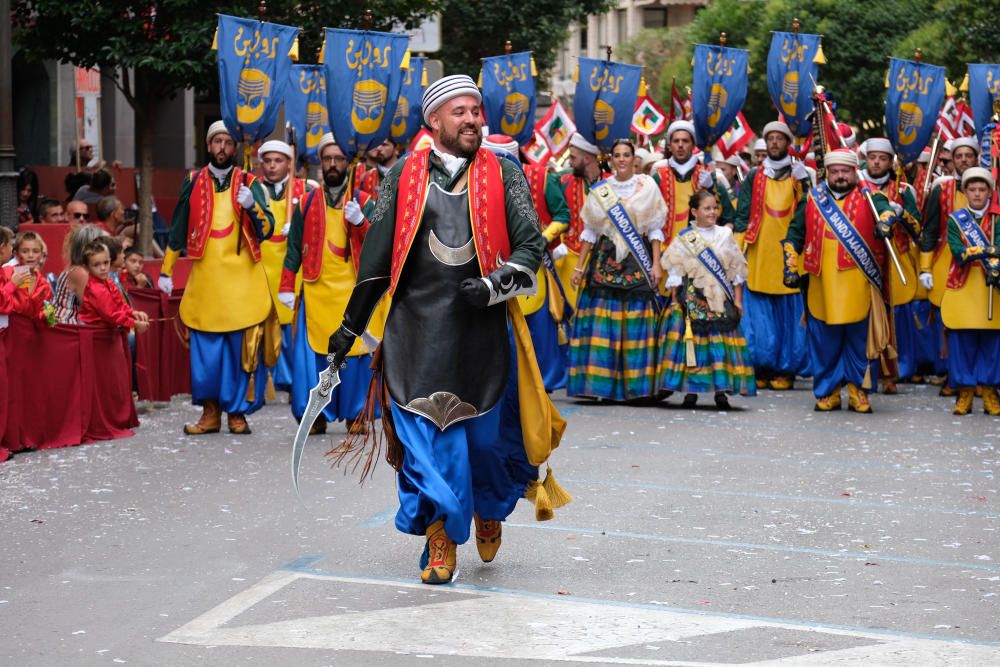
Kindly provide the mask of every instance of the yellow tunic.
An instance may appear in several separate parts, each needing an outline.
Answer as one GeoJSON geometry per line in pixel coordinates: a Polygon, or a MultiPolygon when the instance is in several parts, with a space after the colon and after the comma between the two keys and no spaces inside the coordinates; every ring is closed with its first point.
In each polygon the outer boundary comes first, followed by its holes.
{"type": "Polygon", "coordinates": [[[664,251],[672,242],[689,224],[688,218],[689,214],[689,210],[688,203],[694,192],[694,178],[685,182],[674,179],[674,205],[675,211],[666,213],[674,216],[670,237],[666,239],[663,250],[664,251]]]}
{"type": "MultiPolygon", "coordinates": [[[[348,301],[356,281],[356,273],[352,259],[337,255],[331,249],[332,245],[342,254],[346,252],[348,241],[343,215],[343,209],[326,206],[326,233],[322,256],[322,266],[319,278],[315,282],[303,281],[303,298],[305,303],[306,323],[310,347],[318,354],[326,354],[330,337],[342,322],[348,301]]],[[[367,329],[374,336],[381,339],[384,329],[387,300],[383,299],[372,316],[367,329]]],[[[372,351],[365,348],[360,336],[355,342],[349,355],[358,356],[372,351]]]]}
{"type": "MultiPolygon", "coordinates": [[[[890,305],[894,307],[900,305],[904,305],[914,300],[919,282],[917,276],[916,265],[912,254],[901,252],[894,238],[892,243],[908,285],[903,286],[898,272],[892,262],[891,258],[887,258],[890,287],[890,305]]],[[[915,246],[916,242],[910,242],[911,249],[915,246]]]]}
{"type": "Polygon", "coordinates": [[[962,288],[946,288],[941,301],[941,315],[944,326],[949,329],[969,329],[1000,330],[1000,293],[994,293],[994,302],[995,312],[993,321],[988,320],[988,289],[985,282],[985,276],[981,266],[973,266],[970,270],[966,281],[962,288]]]}
{"type": "MultiPolygon", "coordinates": [[[[948,275],[953,257],[947,242],[943,241],[941,247],[941,251],[934,260],[932,267],[932,272],[934,285],[929,294],[930,301],[935,305],[940,307],[947,287],[948,275]]],[[[968,201],[964,193],[956,189],[954,197],[954,205],[949,213],[968,207],[968,201]]],[[[948,217],[944,216],[941,222],[940,235],[946,239],[948,217]]]]}
{"type": "Polygon", "coordinates": [[[784,295],[796,293],[799,289],[790,289],[783,284],[784,256],[781,243],[787,235],[789,225],[795,213],[794,180],[790,178],[782,180],[767,180],[764,190],[765,208],[756,242],[747,247],[748,276],[747,287],[757,293],[784,295]],[[771,211],[781,213],[780,217],[772,215],[771,211]]]}
{"type": "MultiPolygon", "coordinates": [[[[293,320],[293,311],[282,304],[277,299],[287,244],[287,238],[280,235],[280,231],[289,219],[287,215],[287,199],[272,199],[268,205],[274,217],[276,230],[276,234],[261,244],[262,262],[266,275],[271,297],[281,325],[290,324],[293,320]]],[[[301,287],[301,271],[296,277],[295,294],[299,295],[301,287]]]]}
{"type": "Polygon", "coordinates": [[[260,323],[267,317],[271,309],[266,275],[262,264],[254,261],[250,251],[244,242],[240,254],[236,254],[238,237],[240,232],[233,208],[230,189],[215,193],[210,237],[207,242],[201,259],[193,262],[191,273],[185,288],[179,311],[182,322],[192,329],[208,332],[229,332],[242,330],[260,323]]]}
{"type": "Polygon", "coordinates": [[[543,263],[536,273],[536,280],[538,287],[536,294],[529,296],[516,297],[519,298],[522,314],[526,316],[533,314],[543,307],[547,305],[547,282],[546,269],[543,263]]]}
{"type": "MultiPolygon", "coordinates": [[[[813,317],[830,325],[838,325],[855,323],[863,320],[868,316],[871,306],[871,291],[870,284],[862,271],[853,262],[850,268],[842,269],[838,268],[838,253],[841,245],[829,229],[825,229],[822,245],[821,270],[819,275],[810,275],[807,296],[807,302],[809,311],[813,317]]],[[[836,202],[843,209],[843,200],[836,202]]]]}
{"type": "Polygon", "coordinates": [[[579,260],[579,255],[570,250],[567,255],[556,261],[556,268],[565,291],[570,306],[575,310],[578,297],[578,290],[574,288],[571,282],[574,271],[578,264],[579,260]]]}

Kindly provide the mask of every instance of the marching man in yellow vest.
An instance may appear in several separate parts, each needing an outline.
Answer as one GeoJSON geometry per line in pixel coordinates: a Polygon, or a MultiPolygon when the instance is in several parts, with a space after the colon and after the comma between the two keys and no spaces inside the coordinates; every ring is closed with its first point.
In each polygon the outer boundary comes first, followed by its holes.
{"type": "Polygon", "coordinates": [[[237,145],[221,120],[210,125],[206,139],[211,162],[205,167],[187,175],[173,217],[167,252],[157,286],[168,295],[174,290],[171,274],[182,249],[195,261],[181,301],[179,316],[190,332],[192,400],[204,408],[198,423],[185,425],[184,432],[193,435],[219,432],[222,412],[227,412],[229,432],[240,434],[251,433],[245,417],[262,407],[266,385],[266,367],[261,363],[264,322],[272,308],[266,275],[262,264],[261,242],[272,236],[274,220],[268,208],[264,189],[255,177],[232,165],[237,145]]]}
{"type": "MultiPolygon", "coordinates": [[[[266,273],[274,312],[272,316],[280,327],[280,338],[273,340],[275,332],[269,327],[266,333],[264,356],[276,389],[290,390],[292,382],[292,330],[293,310],[278,301],[278,295],[289,230],[293,212],[309,189],[305,181],[294,176],[291,171],[294,155],[292,147],[284,141],[270,140],[262,144],[258,151],[258,159],[263,175],[263,183],[268,199],[268,205],[275,221],[276,231],[270,238],[263,242],[261,248],[263,265],[266,273]]],[[[296,284],[296,295],[300,285],[296,284]]]]}
{"type": "Polygon", "coordinates": [[[979,167],[969,167],[962,172],[961,186],[968,205],[953,212],[947,222],[946,237],[952,260],[941,304],[941,315],[948,334],[948,383],[959,392],[953,413],[957,415],[970,414],[977,385],[981,389],[985,414],[1000,415],[1000,401],[997,390],[1000,380],[1000,316],[993,317],[992,302],[998,296],[993,292],[1000,287],[1000,249],[997,231],[997,204],[993,197],[996,182],[990,171],[979,167]]]}
{"type": "MultiPolygon", "coordinates": [[[[295,419],[301,419],[319,371],[325,368],[328,342],[341,320],[357,276],[357,265],[367,224],[362,208],[368,195],[361,190],[362,203],[355,201],[348,190],[348,160],[330,132],[321,138],[318,149],[324,184],[301,199],[293,217],[289,233],[278,299],[289,308],[294,308],[296,274],[302,270],[302,288],[295,329],[291,407],[295,419]]],[[[325,433],[327,422],[347,420],[349,427],[362,411],[371,377],[371,351],[359,337],[349,352],[346,366],[341,372],[341,383],[334,391],[330,404],[313,425],[311,433],[325,433]]],[[[368,328],[380,339],[385,315],[380,307],[368,328]]]]}
{"type": "Polygon", "coordinates": [[[575,309],[578,295],[577,289],[572,286],[572,277],[578,263],[581,246],[580,236],[585,228],[581,215],[584,203],[592,185],[608,175],[602,171],[598,158],[600,149],[575,132],[570,139],[569,154],[569,162],[572,172],[561,176],[564,198],[567,203],[570,218],[567,228],[557,237],[560,242],[551,252],[556,263],[560,280],[565,290],[570,306],[575,309]]]}

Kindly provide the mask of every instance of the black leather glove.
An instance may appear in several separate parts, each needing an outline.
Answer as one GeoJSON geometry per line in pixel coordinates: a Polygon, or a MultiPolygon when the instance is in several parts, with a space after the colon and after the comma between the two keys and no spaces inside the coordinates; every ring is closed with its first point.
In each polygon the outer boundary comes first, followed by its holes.
{"type": "Polygon", "coordinates": [[[460,283],[459,288],[459,293],[469,304],[479,308],[486,308],[489,304],[491,292],[482,279],[476,278],[467,278],[460,283]]]}
{"type": "Polygon", "coordinates": [[[352,333],[342,324],[329,338],[328,347],[328,360],[333,368],[341,368],[357,336],[352,333]]]}

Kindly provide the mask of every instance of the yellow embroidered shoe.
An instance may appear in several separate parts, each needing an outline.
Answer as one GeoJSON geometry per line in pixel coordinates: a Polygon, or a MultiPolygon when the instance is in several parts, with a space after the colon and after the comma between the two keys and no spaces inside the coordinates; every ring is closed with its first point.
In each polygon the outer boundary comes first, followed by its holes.
{"type": "Polygon", "coordinates": [[[252,431],[248,423],[244,414],[234,413],[229,413],[227,416],[227,423],[230,433],[241,435],[248,435],[252,433],[252,431]]]}
{"type": "Polygon", "coordinates": [[[991,416],[996,416],[1000,415],[1000,397],[996,388],[992,387],[983,387],[982,395],[984,406],[984,413],[991,416]]]}
{"type": "Polygon", "coordinates": [[[784,375],[778,375],[770,380],[770,388],[774,390],[789,390],[793,389],[794,383],[794,376],[784,375]]]}
{"type": "Polygon", "coordinates": [[[826,412],[840,410],[842,406],[839,386],[834,392],[827,396],[817,400],[815,405],[814,410],[818,412],[826,412]]]}
{"type": "Polygon", "coordinates": [[[761,378],[759,377],[755,379],[757,389],[761,390],[769,388],[769,383],[767,379],[761,378]]]}
{"type": "Polygon", "coordinates": [[[961,387],[958,391],[958,396],[953,411],[953,415],[966,415],[970,414],[974,398],[974,389],[971,387],[961,387]]]}
{"type": "Polygon", "coordinates": [[[426,530],[427,544],[426,542],[427,562],[421,573],[421,581],[426,584],[436,585],[450,583],[454,574],[456,563],[457,544],[449,538],[445,531],[443,520],[439,520],[430,525],[426,530]]]}
{"type": "Polygon", "coordinates": [[[944,383],[939,391],[939,397],[951,397],[956,396],[958,392],[955,388],[951,387],[944,383]]]}
{"type": "Polygon", "coordinates": [[[866,393],[856,385],[850,383],[847,385],[848,397],[848,406],[851,411],[863,414],[869,414],[873,412],[866,393]]]}
{"type": "Polygon", "coordinates": [[[190,435],[199,435],[219,432],[221,428],[221,411],[218,402],[213,400],[206,400],[203,404],[203,411],[201,416],[195,424],[186,424],[183,428],[184,433],[190,435]]]}
{"type": "Polygon", "coordinates": [[[494,520],[482,520],[478,514],[474,514],[474,518],[476,527],[476,537],[477,549],[481,559],[485,563],[490,563],[495,557],[501,545],[502,522],[494,520]]]}

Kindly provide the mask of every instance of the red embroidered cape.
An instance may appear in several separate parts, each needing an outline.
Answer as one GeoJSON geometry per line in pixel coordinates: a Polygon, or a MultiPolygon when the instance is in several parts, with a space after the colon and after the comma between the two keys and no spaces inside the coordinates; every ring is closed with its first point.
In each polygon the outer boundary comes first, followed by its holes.
{"type": "MultiPolygon", "coordinates": [[[[982,262],[978,261],[967,262],[963,267],[953,256],[949,268],[947,286],[950,289],[959,289],[964,287],[969,275],[970,269],[975,265],[982,271],[983,270],[982,262]]],[[[994,216],[987,214],[977,223],[982,230],[987,240],[993,237],[994,216]]],[[[942,236],[947,237],[947,222],[943,225],[944,229],[942,236]]],[[[970,245],[963,234],[967,246],[970,245]]]]}
{"type": "MultiPolygon", "coordinates": [[[[296,205],[292,202],[298,201],[300,205],[306,193],[306,184],[304,180],[296,178],[292,175],[289,179],[284,192],[288,208],[296,205]]],[[[275,232],[268,240],[268,242],[277,243],[285,242],[287,237],[280,233],[286,221],[275,219],[275,232]]],[[[290,215],[288,219],[290,222],[290,215]]]]}
{"type": "MultiPolygon", "coordinates": [[[[188,228],[187,255],[192,258],[199,259],[203,256],[204,250],[210,236],[213,214],[215,188],[208,167],[204,167],[199,171],[194,171],[190,174],[193,184],[190,198],[188,228]]],[[[252,174],[244,174],[240,168],[233,167],[230,182],[229,191],[234,211],[239,211],[236,222],[240,225],[243,238],[255,261],[260,261],[261,255],[259,242],[250,217],[237,202],[239,188],[237,184],[250,186],[256,179],[252,174]]]]}
{"type": "MultiPolygon", "coordinates": [[[[340,248],[326,242],[326,222],[327,192],[325,188],[317,188],[299,202],[303,213],[303,228],[301,253],[302,259],[301,263],[303,279],[308,282],[314,282],[319,279],[322,269],[324,246],[328,246],[332,253],[346,260],[351,259],[357,272],[361,249],[365,235],[370,224],[366,221],[359,225],[353,225],[344,220],[344,224],[347,232],[348,244],[346,248],[340,248]]],[[[359,196],[359,205],[364,207],[370,198],[366,192],[360,191],[359,196]]]]}
{"type": "MultiPolygon", "coordinates": [[[[676,177],[672,168],[668,165],[658,170],[660,189],[667,208],[667,214],[663,230],[665,240],[660,250],[666,250],[673,238],[673,230],[676,223],[686,223],[689,215],[688,202],[676,202],[674,194],[676,177]],[[677,209],[679,203],[683,208],[677,209]]],[[[690,180],[693,186],[693,193],[699,191],[700,174],[706,167],[698,162],[693,169],[690,180]]]]}
{"type": "MultiPolygon", "coordinates": [[[[474,243],[481,272],[485,276],[497,269],[510,255],[510,243],[507,231],[503,177],[499,160],[489,149],[480,148],[469,167],[468,195],[474,243]]],[[[421,221],[430,177],[429,167],[430,147],[412,152],[402,168],[397,200],[391,268],[390,295],[395,292],[401,273],[421,221]]]]}
{"type": "Polygon", "coordinates": [[[747,244],[754,244],[758,238],[766,207],[768,213],[775,218],[784,218],[793,212],[801,196],[801,185],[798,181],[794,181],[793,190],[793,200],[791,204],[791,210],[780,211],[767,208],[765,195],[766,191],[767,176],[763,168],[757,167],[751,185],[752,191],[750,212],[745,237],[747,244]]]}
{"type": "MultiPolygon", "coordinates": [[[[867,244],[879,265],[884,267],[885,251],[884,244],[876,241],[875,234],[875,221],[869,204],[859,189],[855,188],[846,197],[843,212],[867,244]]],[[[806,232],[804,252],[804,267],[811,274],[820,275],[823,239],[825,234],[833,235],[810,195],[806,210],[806,232]]],[[[857,267],[855,263],[841,243],[838,247],[837,265],[840,270],[857,267]]]]}

